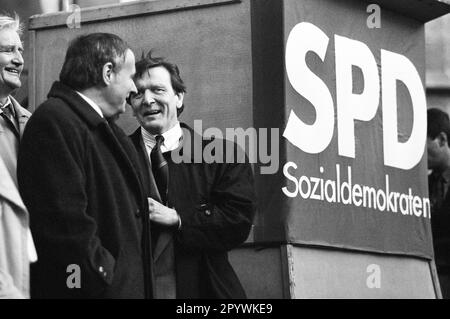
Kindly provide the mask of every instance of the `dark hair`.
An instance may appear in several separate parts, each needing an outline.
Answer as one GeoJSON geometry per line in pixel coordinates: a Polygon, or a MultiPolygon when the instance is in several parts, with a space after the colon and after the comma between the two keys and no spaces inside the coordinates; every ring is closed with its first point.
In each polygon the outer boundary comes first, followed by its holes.
{"type": "MultiPolygon", "coordinates": [[[[135,67],[136,69],[135,80],[141,78],[148,69],[161,66],[165,68],[169,72],[172,86],[176,94],[185,93],[186,91],[186,87],[182,79],[181,80],[179,69],[177,65],[166,60],[162,57],[152,57],[152,49],[146,55],[142,54],[141,60],[136,63],[135,67]]],[[[184,102],[181,107],[177,111],[177,115],[180,115],[184,109],[184,102]]]]}
{"type": "Polygon", "coordinates": [[[432,108],[427,110],[427,136],[434,140],[441,132],[446,133],[447,137],[447,142],[450,147],[450,122],[449,115],[445,112],[436,108],[432,108]]]}
{"type": "Polygon", "coordinates": [[[107,33],[94,33],[86,35],[82,35],[72,40],[68,47],[64,63],[60,75],[60,82],[76,90],[82,90],[103,84],[102,73],[103,67],[108,61],[112,63],[114,72],[117,72],[121,67],[125,59],[125,52],[129,47],[121,38],[116,35],[107,33]]]}

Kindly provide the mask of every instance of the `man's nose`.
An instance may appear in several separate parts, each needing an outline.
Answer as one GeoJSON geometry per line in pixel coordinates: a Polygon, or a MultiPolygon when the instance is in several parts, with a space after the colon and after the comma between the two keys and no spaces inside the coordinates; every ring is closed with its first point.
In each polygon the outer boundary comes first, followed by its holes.
{"type": "Polygon", "coordinates": [[[150,104],[155,101],[152,93],[151,90],[147,89],[146,88],[144,95],[144,102],[148,104],[150,104]]]}
{"type": "Polygon", "coordinates": [[[24,64],[24,60],[21,52],[19,51],[15,51],[14,57],[12,62],[16,65],[22,65],[24,64]]]}
{"type": "Polygon", "coordinates": [[[130,94],[133,94],[131,93],[136,94],[137,92],[137,88],[134,82],[135,81],[132,81],[132,85],[130,90],[130,94]]]}

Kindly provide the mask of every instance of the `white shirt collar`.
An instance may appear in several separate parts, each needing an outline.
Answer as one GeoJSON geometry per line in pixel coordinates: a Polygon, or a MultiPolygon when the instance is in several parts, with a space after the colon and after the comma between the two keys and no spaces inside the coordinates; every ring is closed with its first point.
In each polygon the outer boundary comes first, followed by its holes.
{"type": "MultiPolygon", "coordinates": [[[[163,153],[175,150],[179,147],[182,141],[183,133],[179,122],[177,122],[174,127],[173,127],[161,135],[164,137],[164,141],[161,146],[161,150],[163,153]]],[[[144,144],[146,147],[147,152],[149,156],[151,151],[156,144],[155,136],[147,131],[141,127],[141,133],[143,140],[144,144]]]]}
{"type": "Polygon", "coordinates": [[[12,103],[10,97],[11,96],[7,96],[6,102],[2,105],[0,105],[1,108],[3,108],[7,106],[11,103],[12,103]]]}
{"type": "Polygon", "coordinates": [[[103,118],[104,118],[103,114],[100,108],[94,101],[83,94],[77,91],[75,92],[78,93],[93,109],[103,118]]]}

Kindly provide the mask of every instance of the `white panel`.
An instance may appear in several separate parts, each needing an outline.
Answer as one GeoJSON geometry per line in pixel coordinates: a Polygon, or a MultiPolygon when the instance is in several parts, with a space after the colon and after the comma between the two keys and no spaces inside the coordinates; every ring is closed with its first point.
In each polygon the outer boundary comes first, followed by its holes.
{"type": "Polygon", "coordinates": [[[292,261],[294,268],[293,277],[295,298],[393,298],[436,298],[429,265],[429,261],[408,257],[399,257],[333,250],[298,247],[292,247],[292,261]]]}
{"type": "Polygon", "coordinates": [[[229,259],[241,282],[247,294],[247,298],[263,299],[267,298],[274,299],[279,299],[283,298],[283,274],[280,248],[264,248],[266,249],[247,247],[242,247],[229,252],[229,259]]]}

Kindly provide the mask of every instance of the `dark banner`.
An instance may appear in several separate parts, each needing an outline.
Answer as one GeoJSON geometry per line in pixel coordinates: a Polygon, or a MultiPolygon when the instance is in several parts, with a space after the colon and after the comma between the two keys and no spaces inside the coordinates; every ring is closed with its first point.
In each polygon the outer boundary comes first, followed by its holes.
{"type": "Polygon", "coordinates": [[[432,258],[432,245],[430,225],[430,205],[427,186],[426,139],[426,105],[424,87],[424,24],[363,1],[298,0],[284,0],[285,68],[285,125],[281,138],[286,147],[286,161],[280,164],[285,180],[281,198],[287,202],[286,233],[288,242],[329,246],[379,252],[411,255],[432,258]]]}

